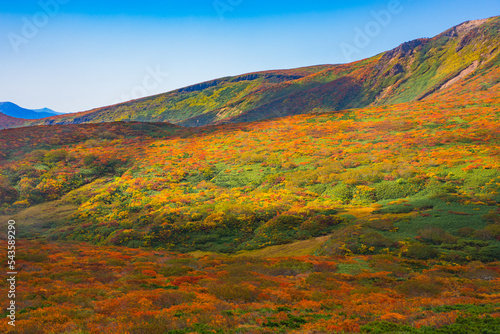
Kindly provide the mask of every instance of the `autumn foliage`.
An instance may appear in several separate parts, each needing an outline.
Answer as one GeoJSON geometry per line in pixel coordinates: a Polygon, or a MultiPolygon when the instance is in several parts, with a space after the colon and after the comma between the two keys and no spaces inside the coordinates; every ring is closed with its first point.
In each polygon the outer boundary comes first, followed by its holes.
{"type": "MultiPolygon", "coordinates": [[[[188,94],[215,87],[211,98],[191,95],[186,113],[202,112],[201,103],[217,109],[234,97],[258,88],[249,81],[264,79],[275,82],[259,92],[286,90],[290,80],[305,89],[292,94],[297,99],[274,99],[251,117],[243,112],[240,120],[251,121],[253,116],[281,116],[279,106],[287,106],[289,114],[300,114],[303,105],[315,112],[255,122],[188,128],[165,123],[119,122],[28,127],[0,131],[0,224],[15,218],[19,242],[18,326],[14,329],[0,321],[1,333],[436,333],[497,333],[500,326],[500,81],[499,56],[493,56],[466,80],[444,88],[439,83],[464,70],[455,53],[439,47],[427,51],[423,45],[417,54],[450,55],[447,71],[439,72],[422,59],[408,64],[419,75],[411,81],[385,76],[384,85],[397,85],[398,93],[385,102],[380,85],[370,92],[370,80],[361,89],[355,83],[371,73],[365,66],[385,58],[381,56],[347,66],[295,70],[298,77],[283,77],[283,72],[226,80],[234,89],[231,94],[207,83],[182,91],[188,94]],[[348,99],[350,89],[389,104],[353,109],[329,100],[331,92],[348,99]],[[345,70],[353,77],[336,81],[345,70]],[[422,94],[423,84],[433,94],[422,94]],[[281,252],[288,256],[269,256],[281,252]]],[[[482,42],[481,47],[454,41],[477,58],[495,45],[482,42]]],[[[432,40],[431,46],[451,36],[444,35],[432,40]]],[[[489,21],[491,30],[498,26],[498,19],[489,21]]],[[[252,95],[250,102],[258,106],[260,99],[252,95]]],[[[227,116],[233,111],[218,110],[227,116]]]]}
{"type": "Polygon", "coordinates": [[[156,123],[120,123],[42,127],[5,130],[0,133],[3,159],[0,163],[0,191],[3,195],[1,207],[6,215],[23,215],[24,209],[54,207],[58,215],[49,214],[22,218],[33,222],[23,232],[27,236],[42,234],[52,239],[91,241],[100,244],[155,247],[181,251],[203,250],[229,253],[260,248],[330,234],[335,238],[323,250],[323,254],[371,254],[391,252],[417,258],[443,257],[456,261],[491,261],[498,258],[500,232],[497,206],[500,186],[498,99],[495,89],[475,92],[468,100],[448,98],[442,100],[276,119],[262,122],[191,129],[156,123]],[[424,236],[429,228],[447,232],[440,240],[432,240],[424,236]],[[468,234],[460,235],[463,228],[473,228],[468,234]],[[412,245],[400,243],[410,236],[412,245]]]}
{"type": "Polygon", "coordinates": [[[264,258],[209,256],[199,258],[162,251],[141,250],[122,247],[98,247],[80,243],[44,243],[23,241],[19,246],[18,320],[14,331],[4,321],[0,322],[0,332],[5,333],[203,333],[307,333],[339,333],[344,332],[379,333],[386,332],[387,328],[412,333],[429,333],[435,328],[441,328],[441,333],[454,333],[456,322],[473,334],[478,328],[496,330],[500,324],[500,267],[498,262],[485,265],[477,262],[461,265],[437,261],[405,260],[391,256],[331,257],[313,257],[264,258]]]}

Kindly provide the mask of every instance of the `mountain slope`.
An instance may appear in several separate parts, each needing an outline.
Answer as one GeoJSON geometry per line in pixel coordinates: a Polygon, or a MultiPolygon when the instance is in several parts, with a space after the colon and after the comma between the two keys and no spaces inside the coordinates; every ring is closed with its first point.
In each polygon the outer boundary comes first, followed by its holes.
{"type": "Polygon", "coordinates": [[[0,102],[0,112],[8,116],[24,119],[39,119],[53,116],[60,114],[48,108],[38,109],[35,110],[23,108],[11,102],[0,102]]]}
{"type": "MultiPolygon", "coordinates": [[[[177,103],[180,109],[163,111],[179,120],[178,110],[195,115],[201,123],[240,122],[187,128],[162,122],[116,122],[25,127],[0,131],[0,225],[11,232],[0,237],[9,244],[15,232],[20,282],[17,327],[24,333],[206,333],[210,332],[321,333],[327,332],[394,333],[497,333],[500,326],[500,60],[495,43],[490,50],[484,23],[473,22],[444,33],[463,37],[450,43],[450,35],[403,45],[399,50],[353,64],[288,72],[269,72],[205,83],[158,97],[156,103],[177,103]],[[441,39],[460,56],[456,65],[451,51],[424,50],[441,39]],[[333,111],[246,122],[241,122],[304,111],[333,111]],[[422,59],[425,53],[443,61],[433,70],[424,67],[432,62],[422,59]],[[334,111],[370,102],[370,107],[334,111]],[[395,78],[389,87],[379,77],[395,78]],[[411,97],[411,101],[397,104],[393,101],[411,97]],[[471,42],[461,42],[472,32],[471,42]],[[240,83],[249,89],[237,92],[240,83]]],[[[77,117],[89,122],[117,117],[113,108],[102,108],[77,117]]],[[[147,105],[137,100],[123,107],[129,116],[149,117],[147,105]]],[[[9,322],[0,322],[0,332],[13,333],[9,322]]],[[[12,259],[14,255],[3,253],[2,262],[12,259]]],[[[62,116],[53,118],[62,122],[71,120],[62,116]]]]}
{"type": "Polygon", "coordinates": [[[300,91],[225,120],[231,122],[251,121],[266,118],[270,116],[282,116],[313,111],[315,109],[335,110],[409,102],[430,98],[437,93],[449,89],[460,82],[469,80],[478,72],[490,71],[498,66],[500,35],[500,17],[490,19],[466,22],[430,39],[419,39],[405,43],[396,48],[381,55],[368,60],[363,67],[335,80],[305,91],[300,91]]]}
{"type": "Polygon", "coordinates": [[[64,113],[57,112],[48,108],[42,108],[40,109],[32,109],[34,112],[39,113],[43,113],[50,114],[52,116],[56,115],[60,115],[64,113]]]}
{"type": "Polygon", "coordinates": [[[24,124],[24,120],[17,118],[16,118],[0,113],[0,130],[5,129],[22,126],[24,124]]]}
{"type": "MultiPolygon", "coordinates": [[[[380,254],[403,251],[401,242],[409,240],[417,248],[426,242],[430,257],[442,254],[450,261],[487,260],[500,259],[500,150],[500,84],[484,89],[460,88],[461,99],[445,94],[438,99],[427,98],[415,102],[309,115],[300,115],[255,122],[188,128],[162,123],[119,122],[111,123],[27,127],[0,131],[0,212],[23,224],[22,231],[24,237],[43,236],[55,239],[90,241],[101,244],[159,247],[186,252],[195,250],[225,252],[255,249],[332,233],[331,241],[323,246],[323,254],[380,254]]],[[[490,72],[481,81],[488,83],[490,72]]]]}
{"type": "Polygon", "coordinates": [[[57,116],[30,124],[59,124],[125,121],[169,122],[186,126],[199,126],[217,123],[241,122],[313,112],[329,111],[416,101],[429,98],[472,78],[478,73],[482,73],[498,68],[500,16],[487,19],[467,22],[450,29],[433,38],[423,38],[405,43],[392,50],[368,59],[350,64],[336,65],[326,65],[286,70],[259,72],[209,81],[167,93],[74,114],[57,116]]]}
{"type": "Polygon", "coordinates": [[[258,72],[234,77],[227,77],[206,82],[187,87],[171,92],[136,100],[83,112],[53,117],[47,120],[31,123],[34,124],[60,124],[123,121],[150,121],[154,122],[163,121],[174,123],[226,106],[239,103],[248,97],[253,92],[306,76],[333,65],[323,65],[290,70],[258,72]]]}

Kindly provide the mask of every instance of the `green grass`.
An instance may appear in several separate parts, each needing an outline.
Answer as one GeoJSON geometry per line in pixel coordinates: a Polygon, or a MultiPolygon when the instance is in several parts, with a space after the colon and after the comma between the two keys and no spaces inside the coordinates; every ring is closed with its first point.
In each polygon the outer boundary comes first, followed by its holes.
{"type": "Polygon", "coordinates": [[[355,263],[339,263],[337,273],[341,274],[345,274],[354,275],[364,272],[372,272],[373,270],[370,266],[368,262],[360,259],[356,259],[355,263]]]}

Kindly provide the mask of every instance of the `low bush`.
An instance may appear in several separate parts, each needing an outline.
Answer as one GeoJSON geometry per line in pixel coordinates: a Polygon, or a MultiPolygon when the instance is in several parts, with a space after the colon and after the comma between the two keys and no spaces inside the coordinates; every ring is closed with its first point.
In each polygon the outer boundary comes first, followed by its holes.
{"type": "Polygon", "coordinates": [[[481,240],[491,240],[495,239],[500,240],[500,224],[490,224],[483,229],[475,231],[474,236],[475,237],[481,240]]]}
{"type": "Polygon", "coordinates": [[[209,293],[224,301],[228,302],[239,303],[249,303],[257,301],[257,298],[260,292],[252,288],[248,285],[238,284],[234,284],[231,282],[206,282],[206,288],[209,293]]]}
{"type": "Polygon", "coordinates": [[[44,157],[44,161],[48,163],[56,163],[67,159],[68,155],[68,153],[66,150],[62,149],[57,149],[59,150],[55,150],[47,152],[44,157]]]}
{"type": "Polygon", "coordinates": [[[418,192],[420,189],[419,185],[398,181],[384,181],[379,183],[374,186],[375,190],[375,197],[377,201],[404,198],[413,195],[418,192]]]}
{"type": "Polygon", "coordinates": [[[380,219],[378,220],[369,221],[368,226],[371,228],[378,230],[385,231],[389,231],[394,229],[395,227],[393,221],[389,220],[380,219]]]}
{"type": "Polygon", "coordinates": [[[433,259],[433,258],[437,257],[438,253],[436,249],[432,247],[425,244],[419,243],[414,243],[408,247],[406,254],[406,256],[410,258],[422,260],[433,259]]]}
{"type": "Polygon", "coordinates": [[[409,297],[436,297],[441,294],[443,290],[443,286],[439,281],[435,281],[430,279],[426,277],[416,277],[418,278],[413,278],[401,284],[397,289],[400,293],[404,294],[409,297]]]}
{"type": "Polygon", "coordinates": [[[353,196],[353,188],[347,184],[341,183],[332,188],[328,191],[328,195],[332,196],[333,198],[346,204],[350,202],[352,200],[353,196]]]}
{"type": "Polygon", "coordinates": [[[475,230],[474,228],[468,227],[462,227],[464,228],[460,228],[457,232],[457,235],[461,237],[470,237],[474,234],[475,230]]]}
{"type": "Polygon", "coordinates": [[[387,247],[391,246],[395,243],[392,239],[385,237],[379,233],[374,231],[371,231],[364,234],[363,234],[359,237],[359,241],[363,244],[368,245],[366,246],[383,247],[387,247]]]}
{"type": "Polygon", "coordinates": [[[159,290],[153,301],[153,305],[162,308],[168,308],[172,306],[191,302],[195,300],[195,294],[183,291],[171,290],[159,290]]]}
{"type": "Polygon", "coordinates": [[[457,242],[458,238],[451,235],[441,228],[435,227],[427,227],[427,228],[420,230],[417,239],[429,244],[438,245],[445,243],[449,244],[453,244],[457,242]]]}
{"type": "Polygon", "coordinates": [[[380,214],[387,214],[387,213],[391,214],[395,214],[408,213],[413,211],[413,206],[409,204],[393,204],[395,205],[390,205],[377,210],[373,211],[373,213],[380,214]]]}

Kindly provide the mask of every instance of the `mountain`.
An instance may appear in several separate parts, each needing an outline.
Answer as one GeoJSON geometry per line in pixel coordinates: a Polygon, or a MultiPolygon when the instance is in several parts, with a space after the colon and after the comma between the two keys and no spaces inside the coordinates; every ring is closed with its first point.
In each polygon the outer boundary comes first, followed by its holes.
{"type": "Polygon", "coordinates": [[[10,128],[22,126],[24,124],[24,120],[6,115],[2,113],[0,113],[0,130],[10,128]]]}
{"type": "Polygon", "coordinates": [[[38,113],[42,113],[51,114],[51,116],[65,114],[63,113],[57,112],[48,108],[42,108],[40,109],[33,109],[34,112],[38,113]]]}
{"type": "Polygon", "coordinates": [[[166,122],[186,126],[200,126],[212,124],[245,122],[298,114],[332,111],[364,107],[385,105],[424,100],[451,90],[479,74],[483,75],[496,69],[500,63],[499,37],[500,17],[465,22],[431,38],[423,38],[404,43],[394,49],[370,58],[349,64],[313,66],[288,70],[273,70],[217,79],[166,93],[79,113],[56,116],[29,123],[33,125],[48,124],[71,124],[121,121],[166,122]]]}
{"type": "MultiPolygon", "coordinates": [[[[371,59],[347,65],[328,65],[284,71],[269,71],[211,81],[169,93],[74,115],[61,115],[32,123],[86,123],[20,127],[28,121],[0,114],[0,121],[13,128],[0,131],[0,225],[10,233],[0,236],[13,249],[18,239],[18,261],[10,261],[10,270],[21,270],[17,322],[22,333],[316,333],[499,333],[500,249],[500,71],[498,52],[498,19],[467,22],[431,39],[415,40],[371,59]],[[149,122],[112,121],[140,118],[149,122]],[[186,127],[177,125],[213,124],[208,126],[186,127]],[[165,118],[177,123],[151,122],[165,118]]],[[[17,333],[7,321],[1,321],[0,333],[17,333]]],[[[16,256],[12,250],[2,258],[10,260],[16,256]]],[[[17,276],[8,278],[12,291],[17,276]]]]}
{"type": "Polygon", "coordinates": [[[500,89],[498,68],[458,84],[452,94],[447,90],[415,102],[350,109],[338,112],[298,115],[259,121],[199,127],[183,127],[167,123],[137,122],[113,122],[26,127],[0,131],[0,214],[19,223],[20,238],[46,237],[50,240],[71,240],[93,242],[97,244],[160,248],[184,252],[203,251],[232,253],[329,235],[322,247],[315,250],[318,255],[377,254],[385,256],[389,253],[409,259],[438,259],[453,263],[500,260],[500,89]]]}
{"type": "Polygon", "coordinates": [[[29,109],[23,108],[11,102],[0,102],[0,112],[8,116],[23,119],[40,119],[49,117],[62,114],[47,108],[39,109],[29,109]]]}

